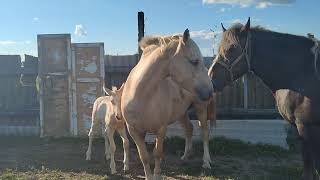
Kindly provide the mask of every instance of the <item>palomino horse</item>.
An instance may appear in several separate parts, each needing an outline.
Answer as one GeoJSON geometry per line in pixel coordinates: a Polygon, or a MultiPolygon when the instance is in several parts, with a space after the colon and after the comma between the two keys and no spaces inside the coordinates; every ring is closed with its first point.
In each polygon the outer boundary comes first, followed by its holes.
{"type": "Polygon", "coordinates": [[[319,170],[320,154],[320,84],[318,72],[317,58],[319,51],[315,52],[317,45],[312,39],[301,36],[287,34],[270,31],[259,27],[250,28],[250,17],[246,25],[237,24],[226,30],[222,24],[223,31],[223,35],[219,49],[219,53],[213,63],[209,70],[209,75],[212,79],[213,87],[217,90],[221,90],[227,85],[240,77],[249,71],[251,71],[261,78],[266,85],[276,94],[276,98],[280,113],[291,123],[295,124],[302,140],[302,154],[304,166],[302,178],[307,180],[315,178],[315,174],[317,169],[319,170]]]}
{"type": "Polygon", "coordinates": [[[155,161],[154,175],[154,179],[160,179],[160,162],[162,157],[163,143],[168,125],[178,120],[185,115],[189,106],[193,104],[196,110],[201,126],[203,132],[204,148],[204,167],[210,167],[211,160],[209,153],[208,141],[207,106],[207,102],[212,96],[213,91],[212,84],[207,74],[207,70],[203,62],[203,58],[198,46],[190,37],[189,31],[187,29],[182,36],[158,37],[152,37],[141,39],[140,46],[143,51],[142,57],[139,62],[130,73],[124,87],[121,102],[121,110],[129,132],[137,147],[144,169],[145,175],[148,180],[152,179],[152,174],[150,169],[149,158],[144,139],[147,131],[156,134],[156,144],[153,153],[155,161]]]}
{"type": "Polygon", "coordinates": [[[125,123],[122,116],[120,109],[120,100],[123,88],[123,84],[117,91],[116,87],[111,90],[107,88],[103,88],[106,94],[110,96],[103,96],[96,99],[93,106],[92,115],[92,121],[90,130],[88,135],[89,137],[89,144],[88,149],[86,153],[86,160],[91,160],[91,155],[92,143],[95,135],[99,133],[102,123],[103,134],[105,141],[105,154],[106,160],[110,159],[110,164],[111,174],[116,173],[115,154],[116,149],[116,145],[114,141],[114,134],[116,130],[121,137],[123,142],[124,157],[123,161],[124,165],[124,171],[129,170],[129,141],[127,137],[125,123]]]}

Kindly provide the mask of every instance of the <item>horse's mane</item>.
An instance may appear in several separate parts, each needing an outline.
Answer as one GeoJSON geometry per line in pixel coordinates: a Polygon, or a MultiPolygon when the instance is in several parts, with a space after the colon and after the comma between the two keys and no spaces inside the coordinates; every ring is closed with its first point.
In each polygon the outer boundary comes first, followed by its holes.
{"type": "Polygon", "coordinates": [[[140,48],[141,48],[144,53],[154,50],[156,48],[160,47],[162,51],[166,48],[177,48],[175,53],[179,52],[180,50],[180,46],[182,42],[182,35],[173,35],[171,36],[148,36],[143,38],[139,43],[140,48]]]}
{"type": "MultiPolygon", "coordinates": [[[[224,51],[227,47],[225,46],[232,44],[239,47],[240,43],[239,35],[242,27],[244,27],[245,26],[240,23],[235,23],[237,24],[232,25],[228,30],[223,33],[223,37],[219,47],[219,53],[223,56],[225,56],[225,52],[224,51]]],[[[259,25],[252,27],[250,29],[251,32],[262,32],[271,33],[272,35],[283,36],[287,37],[288,38],[298,38],[302,40],[312,40],[309,38],[304,36],[278,32],[274,31],[271,30],[259,25]]]]}

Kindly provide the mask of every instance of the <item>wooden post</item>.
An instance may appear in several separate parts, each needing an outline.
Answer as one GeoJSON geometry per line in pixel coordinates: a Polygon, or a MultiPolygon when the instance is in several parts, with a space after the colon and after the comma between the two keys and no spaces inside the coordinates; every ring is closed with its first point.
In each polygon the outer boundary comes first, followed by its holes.
{"type": "Polygon", "coordinates": [[[244,100],[244,104],[242,105],[244,105],[244,109],[248,109],[248,82],[247,75],[246,75],[242,77],[243,85],[244,88],[243,93],[244,93],[243,96],[244,100]]]}
{"type": "MultiPolygon", "coordinates": [[[[144,37],[144,12],[140,11],[142,12],[138,12],[138,42],[139,44],[140,40],[144,37]]],[[[142,54],[142,50],[140,48],[138,44],[138,62],[139,61],[142,54]]]]}

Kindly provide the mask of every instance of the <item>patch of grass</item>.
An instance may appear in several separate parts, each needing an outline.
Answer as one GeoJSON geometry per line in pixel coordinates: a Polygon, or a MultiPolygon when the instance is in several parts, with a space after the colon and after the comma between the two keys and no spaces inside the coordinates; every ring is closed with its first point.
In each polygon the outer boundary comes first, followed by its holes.
{"type": "Polygon", "coordinates": [[[36,170],[36,169],[25,171],[21,171],[9,169],[7,169],[1,172],[0,173],[0,179],[3,180],[28,180],[33,179],[54,180],[59,180],[63,179],[68,180],[101,180],[114,179],[118,179],[116,178],[110,178],[106,176],[95,175],[86,173],[85,173],[63,172],[59,170],[52,170],[48,169],[36,170]]]}
{"type": "Polygon", "coordinates": [[[273,179],[290,180],[298,180],[301,178],[302,172],[302,167],[296,167],[288,166],[290,167],[277,166],[273,166],[271,167],[264,167],[265,170],[269,172],[268,175],[262,176],[260,176],[256,179],[262,179],[260,180],[269,179],[273,179]]]}
{"type": "MultiPolygon", "coordinates": [[[[284,157],[294,152],[290,151],[277,146],[266,144],[253,144],[239,140],[233,139],[228,139],[224,137],[217,137],[210,140],[209,143],[209,147],[211,154],[218,155],[230,155],[253,156],[263,156],[284,157]]],[[[165,152],[181,155],[184,151],[184,147],[185,143],[184,139],[180,137],[173,137],[165,140],[165,144],[164,148],[165,152]]],[[[197,141],[193,143],[193,152],[198,155],[203,153],[203,148],[202,141],[197,141]]]]}
{"type": "Polygon", "coordinates": [[[18,178],[16,174],[13,170],[9,169],[7,169],[2,172],[0,172],[0,179],[5,180],[14,180],[18,179],[18,178]]]}

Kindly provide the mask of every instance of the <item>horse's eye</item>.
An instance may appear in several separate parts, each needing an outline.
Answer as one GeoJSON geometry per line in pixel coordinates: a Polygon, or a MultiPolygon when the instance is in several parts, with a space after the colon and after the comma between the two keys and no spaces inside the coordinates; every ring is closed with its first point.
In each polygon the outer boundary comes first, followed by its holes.
{"type": "Polygon", "coordinates": [[[195,66],[198,65],[199,61],[200,60],[190,60],[189,62],[193,65],[195,66]]]}

